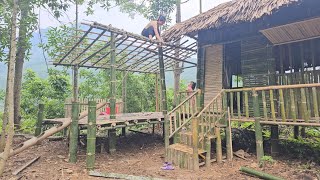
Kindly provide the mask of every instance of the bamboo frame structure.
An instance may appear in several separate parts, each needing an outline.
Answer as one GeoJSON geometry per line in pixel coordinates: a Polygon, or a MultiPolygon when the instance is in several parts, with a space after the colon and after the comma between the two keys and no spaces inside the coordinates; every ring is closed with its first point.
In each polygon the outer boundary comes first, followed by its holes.
{"type": "MultiPolygon", "coordinates": [[[[156,64],[159,55],[157,50],[158,42],[149,39],[145,37],[124,31],[111,26],[104,25],[96,22],[91,23],[82,23],[82,25],[88,29],[84,31],[82,30],[76,31],[80,34],[75,37],[70,36],[70,40],[76,38],[76,43],[72,46],[61,47],[61,54],[57,55],[52,62],[53,65],[66,66],[74,66],[78,68],[82,67],[91,68],[111,69],[112,67],[111,61],[112,53],[115,53],[116,61],[114,65],[115,69],[121,71],[125,71],[145,73],[152,73],[154,74],[159,73],[160,69],[157,63],[156,64]],[[110,38],[113,34],[114,38],[110,38]],[[111,42],[112,39],[115,43],[111,42]]],[[[186,40],[178,46],[170,43],[162,43],[163,52],[164,66],[166,71],[174,71],[173,66],[175,62],[184,62],[186,67],[195,67],[198,65],[188,59],[197,53],[197,42],[186,40]],[[179,56],[175,57],[176,52],[178,52],[179,56]]]]}

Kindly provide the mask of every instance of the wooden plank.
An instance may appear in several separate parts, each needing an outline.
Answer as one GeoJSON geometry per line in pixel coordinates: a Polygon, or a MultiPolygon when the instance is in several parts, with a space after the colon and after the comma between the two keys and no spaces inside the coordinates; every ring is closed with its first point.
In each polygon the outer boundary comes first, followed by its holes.
{"type": "Polygon", "coordinates": [[[28,167],[35,162],[41,157],[39,156],[29,161],[25,164],[19,168],[12,172],[12,175],[17,175],[18,174],[26,168],[28,167]]]}

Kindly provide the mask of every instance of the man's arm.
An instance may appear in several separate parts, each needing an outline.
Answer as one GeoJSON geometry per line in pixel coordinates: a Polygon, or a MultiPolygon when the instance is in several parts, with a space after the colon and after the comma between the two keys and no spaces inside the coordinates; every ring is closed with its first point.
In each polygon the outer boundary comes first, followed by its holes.
{"type": "Polygon", "coordinates": [[[152,23],[153,28],[157,39],[158,41],[163,42],[163,41],[158,31],[157,24],[157,22],[153,22],[155,23],[152,23]]]}

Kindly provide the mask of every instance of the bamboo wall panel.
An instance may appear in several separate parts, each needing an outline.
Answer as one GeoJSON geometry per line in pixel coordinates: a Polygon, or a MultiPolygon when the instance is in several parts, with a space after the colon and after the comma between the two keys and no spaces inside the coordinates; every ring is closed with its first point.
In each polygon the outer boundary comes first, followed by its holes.
{"type": "Polygon", "coordinates": [[[206,48],[206,52],[205,57],[206,61],[205,62],[205,77],[204,100],[204,104],[205,106],[215,97],[221,92],[222,88],[222,78],[223,50],[223,46],[221,45],[213,45],[211,46],[206,48]]]}

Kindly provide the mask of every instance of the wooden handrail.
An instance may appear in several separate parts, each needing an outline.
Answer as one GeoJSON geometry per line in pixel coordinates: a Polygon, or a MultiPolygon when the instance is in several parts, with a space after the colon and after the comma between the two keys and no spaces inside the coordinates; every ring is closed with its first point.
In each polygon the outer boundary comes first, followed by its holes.
{"type": "Polygon", "coordinates": [[[196,91],[186,99],[183,101],[171,111],[168,113],[168,115],[173,113],[181,107],[179,106],[181,106],[186,103],[186,102],[192,98],[198,93],[201,91],[199,90],[196,91]]]}
{"type": "Polygon", "coordinates": [[[211,103],[214,103],[215,99],[216,101],[221,95],[222,97],[222,93],[226,90],[221,90],[218,95],[215,96],[202,110],[203,111],[199,111],[201,112],[197,115],[197,118],[201,116],[204,112],[205,111],[209,108],[207,107],[209,107],[213,104],[211,103]]]}
{"type": "Polygon", "coordinates": [[[311,84],[304,84],[288,85],[280,85],[274,86],[258,87],[249,88],[233,89],[225,89],[225,92],[235,92],[252,91],[257,91],[270,90],[287,89],[305,88],[316,87],[320,87],[320,83],[313,83],[311,84]]]}

